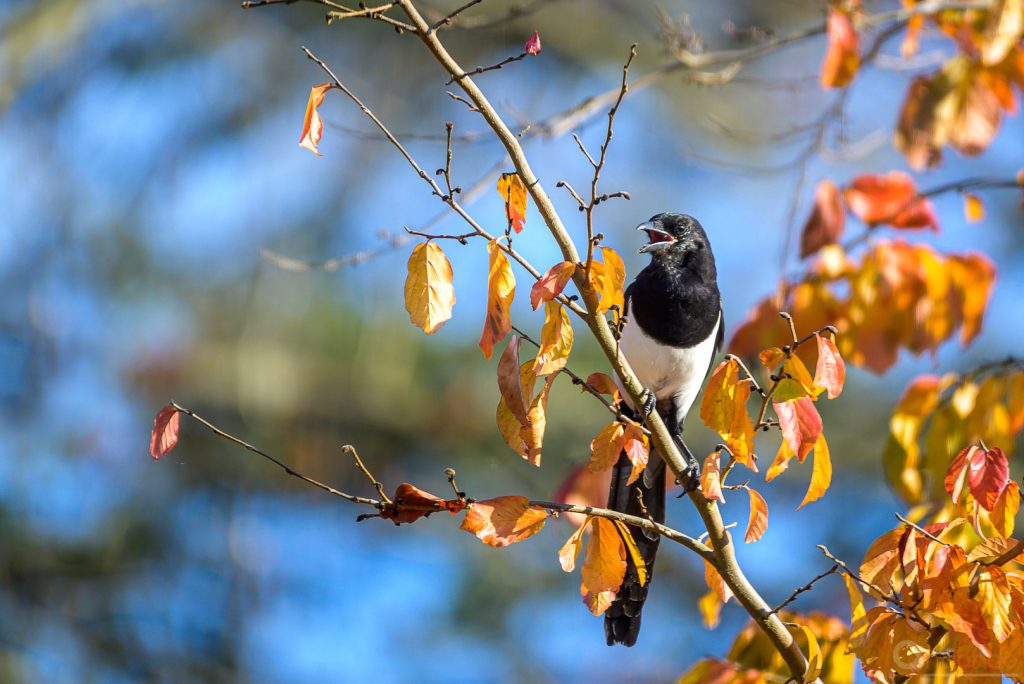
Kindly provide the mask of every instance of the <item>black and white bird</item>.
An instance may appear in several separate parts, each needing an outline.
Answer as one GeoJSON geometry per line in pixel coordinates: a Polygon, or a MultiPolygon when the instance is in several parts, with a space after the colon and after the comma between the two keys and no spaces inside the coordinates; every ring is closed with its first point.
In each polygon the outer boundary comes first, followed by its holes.
{"type": "MultiPolygon", "coordinates": [[[[650,241],[638,251],[651,255],[651,261],[625,291],[625,323],[619,347],[646,391],[647,406],[631,409],[643,419],[655,406],[688,462],[687,481],[681,483],[689,490],[697,487],[700,465],[682,441],[683,421],[701,389],[724,339],[724,324],[714,257],[706,234],[699,222],[689,215],[662,212],[636,228],[645,231],[650,241]]],[[[620,643],[630,647],[636,642],[660,536],[653,532],[630,528],[647,568],[648,583],[640,587],[635,565],[629,559],[625,579],[612,605],[605,613],[605,631],[608,645],[620,643]]],[[[666,467],[661,457],[652,450],[646,469],[632,485],[626,484],[633,467],[624,452],[613,470],[608,505],[610,509],[663,522],[665,518],[666,467]]]]}

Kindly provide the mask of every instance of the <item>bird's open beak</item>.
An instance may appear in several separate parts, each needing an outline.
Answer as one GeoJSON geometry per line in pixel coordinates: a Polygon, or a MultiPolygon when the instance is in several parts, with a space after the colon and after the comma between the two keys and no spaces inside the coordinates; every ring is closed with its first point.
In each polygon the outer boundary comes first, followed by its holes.
{"type": "Polygon", "coordinates": [[[662,250],[673,244],[676,240],[673,236],[666,232],[653,227],[649,224],[645,223],[637,227],[638,232],[641,230],[646,232],[649,238],[650,242],[639,249],[639,253],[654,253],[662,250]]]}

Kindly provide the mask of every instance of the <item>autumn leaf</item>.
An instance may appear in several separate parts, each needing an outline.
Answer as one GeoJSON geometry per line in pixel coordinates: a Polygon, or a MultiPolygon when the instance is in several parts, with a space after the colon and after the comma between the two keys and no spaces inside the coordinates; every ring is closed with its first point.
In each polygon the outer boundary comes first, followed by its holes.
{"type": "Polygon", "coordinates": [[[638,583],[642,587],[646,585],[648,574],[646,564],[641,554],[634,538],[628,526],[623,522],[616,520],[614,523],[617,528],[636,571],[638,583]]]}
{"type": "Polygon", "coordinates": [[[820,676],[823,665],[823,660],[821,650],[814,632],[806,625],[800,625],[799,628],[803,634],[808,646],[807,658],[808,664],[802,680],[803,684],[808,684],[814,681],[820,676]]]}
{"type": "Polygon", "coordinates": [[[844,386],[846,373],[845,364],[834,342],[830,339],[819,334],[815,334],[818,348],[818,357],[813,384],[827,389],[827,395],[830,400],[839,396],[844,386]]]}
{"type": "Polygon", "coordinates": [[[326,91],[334,87],[332,83],[324,83],[312,87],[306,109],[304,119],[301,139],[299,145],[311,151],[318,156],[322,156],[318,151],[317,146],[322,136],[323,130],[323,124],[322,119],[318,112],[318,107],[323,103],[326,91]]]}
{"type": "Polygon", "coordinates": [[[815,398],[825,390],[824,386],[817,384],[810,374],[807,368],[798,355],[792,354],[783,362],[782,373],[783,377],[779,382],[773,397],[778,402],[783,402],[798,398],[815,398]]]}
{"type": "Polygon", "coordinates": [[[542,302],[546,302],[554,299],[560,295],[575,271],[575,265],[570,262],[560,262],[548,270],[531,288],[530,298],[532,309],[537,310],[542,302]]]}
{"type": "Polygon", "coordinates": [[[487,315],[479,345],[486,359],[490,359],[493,352],[493,346],[504,338],[511,331],[510,308],[515,292],[515,279],[508,259],[499,246],[497,239],[489,243],[490,258],[488,286],[487,315]]]}
{"type": "Polygon", "coordinates": [[[1008,462],[1002,450],[997,447],[987,449],[972,445],[962,450],[950,464],[944,483],[946,490],[951,496],[954,502],[958,502],[965,483],[978,504],[988,511],[992,511],[1002,491],[1007,486],[1009,475],[1008,462]]]}
{"type": "Polygon", "coordinates": [[[990,514],[992,524],[998,534],[1008,538],[1013,534],[1015,525],[1015,517],[1020,507],[1021,495],[1019,485],[1011,480],[1000,494],[990,514]]]}
{"type": "Polygon", "coordinates": [[[626,570],[626,548],[615,524],[610,520],[594,517],[591,523],[591,533],[581,570],[581,595],[593,614],[600,615],[610,606],[611,601],[621,586],[626,570]]]}
{"type": "Polygon", "coordinates": [[[981,43],[981,55],[983,63],[987,65],[996,65],[1003,61],[1019,44],[1024,38],[1024,3],[1020,0],[1000,0],[988,13],[983,30],[983,39],[981,43]]]}
{"type": "Polygon", "coordinates": [[[535,31],[526,42],[524,48],[524,53],[531,56],[535,56],[542,51],[541,41],[539,37],[539,33],[535,31]]]}
{"type": "Polygon", "coordinates": [[[748,491],[750,502],[750,511],[748,523],[745,536],[745,543],[750,543],[758,541],[766,531],[768,524],[768,511],[767,504],[763,497],[755,490],[749,487],[743,487],[748,491]]]}
{"type": "Polygon", "coordinates": [[[626,484],[633,484],[647,466],[649,459],[649,450],[648,439],[639,426],[633,423],[626,423],[624,428],[622,439],[622,449],[632,464],[632,469],[626,484]]]}
{"type": "Polygon", "coordinates": [[[815,203],[811,214],[801,233],[800,257],[804,258],[819,251],[822,247],[839,242],[844,230],[845,222],[845,213],[838,188],[829,180],[824,180],[818,183],[815,193],[815,203]]]}
{"type": "Polygon", "coordinates": [[[717,449],[708,455],[704,461],[700,478],[702,495],[709,500],[715,500],[725,504],[724,496],[722,491],[720,475],[721,470],[720,457],[720,453],[717,449]]]}
{"type": "Polygon", "coordinates": [[[824,435],[820,433],[815,444],[811,482],[803,500],[797,510],[802,509],[805,505],[822,497],[831,485],[832,469],[829,450],[824,435]]]}
{"type": "Polygon", "coordinates": [[[590,265],[589,280],[591,285],[598,297],[597,309],[599,313],[605,313],[616,306],[621,317],[624,307],[623,291],[625,279],[625,268],[620,256],[610,248],[602,247],[601,252],[605,262],[592,261],[590,265]]]}
{"type": "Polygon", "coordinates": [[[458,499],[446,500],[424,491],[408,483],[403,483],[398,486],[392,499],[393,503],[381,510],[380,518],[391,520],[397,525],[404,523],[411,523],[434,512],[445,511],[454,514],[464,509],[466,504],[458,499]]]}
{"type": "Polygon", "coordinates": [[[591,443],[591,458],[588,468],[594,472],[609,469],[617,462],[624,445],[625,433],[625,427],[623,423],[614,421],[603,428],[591,443]]]}
{"type": "Polygon", "coordinates": [[[851,212],[868,225],[884,223],[900,229],[929,228],[938,231],[938,223],[930,200],[920,197],[911,177],[904,172],[893,171],[884,176],[871,174],[864,174],[856,177],[844,191],[844,199],[851,212]]]}
{"type": "MultiPolygon", "coordinates": [[[[557,375],[553,374],[549,375],[537,395],[533,397],[533,389],[535,378],[533,372],[534,360],[529,360],[519,366],[519,385],[522,389],[523,398],[529,407],[525,423],[516,417],[503,396],[499,402],[496,414],[496,423],[503,438],[512,449],[535,466],[540,466],[542,444],[546,427],[546,413],[547,399],[552,385],[557,375]]],[[[514,397],[514,381],[506,377],[501,382],[506,384],[514,397]]]]}
{"type": "Polygon", "coordinates": [[[154,460],[158,460],[170,453],[178,442],[180,417],[178,409],[169,405],[159,410],[154,419],[154,424],[151,435],[150,454],[154,460]]]}
{"type": "Polygon", "coordinates": [[[532,464],[539,467],[541,460],[541,453],[546,425],[546,414],[547,402],[551,387],[557,375],[552,373],[546,379],[540,391],[531,403],[529,415],[530,423],[529,427],[522,427],[520,431],[527,448],[526,458],[532,464]]]}
{"type": "Polygon", "coordinates": [[[730,587],[725,582],[715,567],[706,560],[704,561],[705,569],[705,581],[710,590],[713,591],[722,603],[727,603],[734,595],[730,587]]]}
{"type": "Polygon", "coordinates": [[[523,496],[503,496],[470,504],[460,528],[477,536],[483,542],[493,547],[503,547],[524,540],[541,530],[549,514],[545,509],[529,505],[529,501],[523,496]]]}
{"type": "Polygon", "coordinates": [[[594,519],[592,516],[587,516],[583,522],[573,533],[559,551],[559,558],[560,564],[564,572],[572,572],[575,568],[577,559],[582,548],[582,538],[584,531],[587,527],[594,519]]]}
{"type": "Polygon", "coordinates": [[[754,426],[747,412],[746,405],[751,390],[749,382],[740,382],[739,374],[740,370],[738,362],[733,358],[719,364],[711,375],[703,396],[700,415],[706,426],[715,431],[722,437],[733,456],[737,461],[756,471],[754,456],[754,426]]]}
{"type": "Polygon", "coordinates": [[[984,219],[985,213],[983,202],[978,195],[971,193],[964,193],[964,206],[965,220],[969,223],[975,223],[980,222],[984,219]]]}
{"type": "Polygon", "coordinates": [[[542,329],[541,341],[534,368],[534,374],[540,376],[556,372],[565,367],[573,345],[574,335],[569,318],[563,306],[555,301],[548,301],[545,305],[545,323],[542,329]]]}
{"type": "MultiPolygon", "coordinates": [[[[610,469],[594,473],[584,463],[573,467],[553,494],[553,499],[558,502],[568,504],[595,507],[603,507],[607,504],[610,481],[612,473],[610,469]]],[[[575,525],[582,525],[586,518],[585,514],[569,512],[562,514],[575,525]]]]}
{"type": "Polygon", "coordinates": [[[774,370],[777,365],[785,358],[785,353],[778,347],[771,347],[761,351],[758,355],[758,358],[762,365],[770,370],[774,370]]]}
{"type": "Polygon", "coordinates": [[[775,458],[766,472],[765,479],[766,483],[770,482],[783,472],[788,469],[789,463],[796,455],[786,439],[782,439],[775,458]]]}
{"type": "Polygon", "coordinates": [[[513,230],[518,234],[524,229],[528,199],[527,190],[525,185],[517,173],[502,173],[497,184],[497,191],[505,202],[505,208],[506,218],[513,230]]]}
{"type": "Polygon", "coordinates": [[[509,410],[522,426],[529,426],[528,405],[529,400],[526,396],[520,374],[520,366],[519,355],[520,341],[518,335],[512,335],[506,348],[499,360],[497,371],[498,384],[502,399],[509,410]]]}
{"type": "Polygon", "coordinates": [[[407,267],[408,273],[405,285],[405,307],[410,316],[411,322],[429,335],[433,334],[451,318],[455,300],[452,266],[440,247],[435,242],[427,242],[416,246],[410,255],[407,267]]]}
{"type": "MultiPolygon", "coordinates": [[[[700,598],[698,602],[698,609],[702,617],[702,622],[707,629],[714,629],[719,624],[721,608],[723,604],[715,592],[710,590],[700,598]]],[[[707,680],[701,679],[702,682],[707,680]]]]}
{"type": "Polygon", "coordinates": [[[781,402],[773,400],[773,407],[778,417],[783,436],[789,446],[796,455],[799,461],[803,462],[807,455],[815,445],[822,432],[822,421],[812,400],[808,397],[798,397],[791,400],[781,402]]]}
{"type": "Polygon", "coordinates": [[[586,378],[586,383],[601,394],[606,394],[611,396],[617,401],[619,394],[618,387],[612,379],[605,373],[596,372],[591,374],[586,378]]]}
{"type": "Polygon", "coordinates": [[[830,12],[827,23],[828,47],[821,69],[820,81],[823,88],[833,88],[846,86],[851,82],[857,71],[860,63],[859,48],[859,38],[851,20],[849,13],[834,7],[830,12]]]}

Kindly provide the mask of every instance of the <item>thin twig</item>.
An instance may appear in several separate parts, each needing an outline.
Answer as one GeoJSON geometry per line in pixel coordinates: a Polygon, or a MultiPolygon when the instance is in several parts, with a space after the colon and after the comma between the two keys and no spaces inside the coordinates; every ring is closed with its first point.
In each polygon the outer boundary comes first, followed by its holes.
{"type": "Polygon", "coordinates": [[[351,454],[357,467],[369,481],[376,490],[383,501],[390,505],[392,502],[385,492],[383,484],[374,477],[366,467],[359,456],[357,450],[351,445],[344,445],[341,452],[351,454]]]}
{"type": "Polygon", "coordinates": [[[790,604],[801,594],[811,590],[816,582],[837,572],[839,568],[838,564],[833,564],[830,569],[816,576],[806,584],[798,588],[784,601],[771,610],[772,614],[776,614],[790,604]]]}
{"type": "Polygon", "coordinates": [[[470,1],[454,10],[433,24],[430,29],[431,32],[436,31],[443,26],[449,25],[459,15],[470,8],[483,1],[481,0],[468,0],[470,1]]]}
{"type": "Polygon", "coordinates": [[[498,63],[488,66],[479,66],[470,71],[453,75],[444,85],[450,85],[455,82],[470,76],[476,75],[504,68],[508,64],[520,61],[530,55],[525,51],[518,55],[507,58],[498,63]]]}

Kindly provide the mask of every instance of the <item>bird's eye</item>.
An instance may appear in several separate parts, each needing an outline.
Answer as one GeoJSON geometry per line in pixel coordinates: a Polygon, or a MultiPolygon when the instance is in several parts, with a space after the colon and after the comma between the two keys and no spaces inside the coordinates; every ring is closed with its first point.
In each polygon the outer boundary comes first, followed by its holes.
{"type": "Polygon", "coordinates": [[[701,250],[704,248],[704,243],[699,241],[695,243],[696,249],[701,250]]]}

